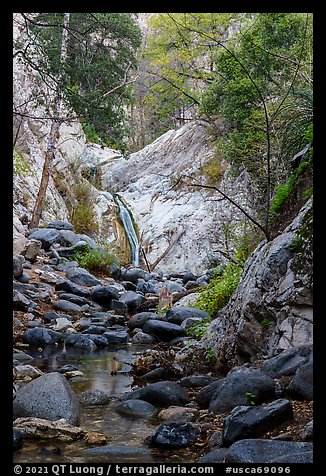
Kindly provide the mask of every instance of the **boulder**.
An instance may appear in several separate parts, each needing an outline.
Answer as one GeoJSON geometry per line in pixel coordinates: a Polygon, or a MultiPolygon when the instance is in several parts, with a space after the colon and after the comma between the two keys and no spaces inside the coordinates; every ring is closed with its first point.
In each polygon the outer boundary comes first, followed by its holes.
{"type": "Polygon", "coordinates": [[[276,463],[313,463],[313,444],[304,442],[292,442],[276,440],[258,439],[247,439],[245,440],[238,441],[231,445],[225,459],[225,463],[257,463],[261,464],[276,463]]]}
{"type": "Polygon", "coordinates": [[[81,306],[85,305],[86,304],[91,305],[95,304],[86,298],[82,296],[78,296],[74,294],[60,291],[57,294],[59,295],[60,299],[68,301],[78,305],[81,306]]]}
{"type": "Polygon", "coordinates": [[[190,272],[185,272],[187,273],[184,273],[182,280],[183,284],[185,285],[190,281],[195,281],[197,279],[195,275],[194,274],[190,272]]]}
{"type": "Polygon", "coordinates": [[[127,292],[121,294],[119,301],[127,305],[128,309],[131,310],[135,309],[139,306],[145,301],[145,297],[140,294],[133,291],[125,291],[127,292]]]}
{"type": "Polygon", "coordinates": [[[62,333],[53,331],[53,330],[45,328],[34,328],[26,331],[22,336],[22,341],[32,346],[38,346],[49,345],[59,343],[64,341],[62,333]]]}
{"type": "Polygon", "coordinates": [[[55,320],[61,318],[59,319],[64,318],[70,321],[72,320],[72,317],[70,315],[66,314],[59,314],[55,312],[51,311],[46,313],[41,317],[47,322],[51,322],[50,323],[55,320]]]}
{"type": "Polygon", "coordinates": [[[69,280],[63,279],[59,279],[61,280],[58,280],[55,286],[55,290],[59,291],[60,290],[80,296],[88,298],[90,295],[90,290],[77,285],[71,281],[69,280]]]}
{"type": "Polygon", "coordinates": [[[74,232],[70,230],[62,229],[63,230],[59,230],[60,236],[60,242],[62,246],[66,246],[68,247],[76,245],[80,240],[74,232]]]}
{"type": "Polygon", "coordinates": [[[259,406],[236,406],[227,417],[224,424],[223,435],[223,446],[229,446],[239,439],[256,438],[262,435],[268,431],[276,427],[281,423],[289,419],[293,419],[293,412],[291,402],[284,399],[279,399],[267,404],[259,406]]]}
{"type": "Polygon", "coordinates": [[[168,381],[160,381],[162,382],[153,383],[146,386],[146,387],[135,390],[129,393],[122,398],[123,401],[133,399],[139,399],[144,400],[156,406],[163,407],[165,408],[169,406],[174,405],[181,406],[190,402],[189,397],[187,393],[183,387],[174,382],[168,381]]]}
{"type": "Polygon", "coordinates": [[[82,439],[86,434],[85,430],[70,424],[63,418],[56,421],[50,421],[46,419],[29,417],[17,418],[14,422],[14,424],[19,430],[25,438],[42,439],[53,439],[66,442],[82,439]]]}
{"type": "Polygon", "coordinates": [[[87,287],[100,285],[101,283],[99,280],[85,269],[80,267],[72,267],[66,271],[66,275],[69,280],[78,285],[85,286],[87,287]]]}
{"type": "Polygon", "coordinates": [[[28,283],[30,281],[31,277],[28,273],[24,272],[20,275],[20,276],[16,278],[19,282],[24,283],[28,283]]]}
{"type": "Polygon", "coordinates": [[[192,442],[198,438],[199,438],[200,434],[199,430],[190,423],[172,422],[167,422],[161,424],[152,435],[146,438],[145,442],[150,446],[162,446],[168,448],[179,448],[187,446],[192,442]]]}
{"type": "Polygon", "coordinates": [[[140,331],[141,332],[137,332],[131,339],[131,343],[136,344],[141,344],[139,345],[146,344],[153,344],[156,342],[156,338],[155,337],[140,331]]]}
{"type": "Polygon", "coordinates": [[[56,317],[55,323],[53,326],[53,330],[56,331],[61,332],[68,331],[66,330],[72,328],[72,324],[70,320],[64,317],[58,317],[57,319],[56,317]]]}
{"type": "Polygon", "coordinates": [[[48,223],[47,228],[53,228],[57,230],[73,230],[73,225],[66,221],[58,220],[56,221],[55,221],[48,223]]]}
{"type": "Polygon", "coordinates": [[[139,268],[128,268],[123,274],[123,280],[129,281],[137,285],[138,279],[146,279],[147,273],[143,270],[139,268]]]}
{"type": "Polygon", "coordinates": [[[159,293],[159,291],[156,285],[156,282],[151,281],[147,281],[147,282],[143,279],[139,279],[136,287],[135,291],[140,292],[144,294],[154,294],[158,295],[159,293]]]}
{"type": "Polygon", "coordinates": [[[22,293],[14,289],[13,292],[13,310],[22,311],[28,311],[30,307],[36,307],[36,304],[28,298],[22,293]]]}
{"type": "Polygon", "coordinates": [[[292,380],[286,389],[289,394],[296,397],[296,398],[308,400],[313,400],[313,362],[311,361],[298,368],[292,380]]]}
{"type": "Polygon", "coordinates": [[[53,308],[57,310],[62,311],[69,313],[79,313],[83,311],[82,307],[79,305],[69,301],[63,299],[59,299],[53,303],[53,308]]]}
{"type": "Polygon", "coordinates": [[[126,344],[128,339],[128,335],[126,331],[106,331],[103,335],[107,340],[108,345],[121,344],[126,344]]]}
{"type": "Polygon", "coordinates": [[[17,278],[23,274],[23,261],[16,256],[13,256],[13,275],[16,279],[17,278]]]}
{"type": "Polygon", "coordinates": [[[128,305],[115,299],[112,299],[111,303],[110,304],[109,309],[120,315],[125,316],[127,316],[128,312],[128,305]]]}
{"type": "Polygon", "coordinates": [[[79,394],[79,398],[82,404],[87,405],[104,405],[110,402],[111,398],[108,394],[100,390],[88,390],[79,394]]]}
{"type": "Polygon", "coordinates": [[[182,337],[186,335],[186,330],[181,328],[181,326],[168,322],[158,320],[154,320],[150,319],[144,324],[143,328],[143,332],[154,336],[158,338],[163,341],[169,341],[177,337],[182,337]]]}
{"type": "Polygon", "coordinates": [[[69,423],[74,425],[78,425],[80,420],[80,406],[77,398],[64,376],[57,372],[50,372],[33,380],[17,391],[13,403],[13,411],[14,417],[32,417],[43,418],[53,421],[63,418],[69,423]]]}
{"type": "MultiPolygon", "coordinates": [[[[219,379],[205,386],[198,394],[196,398],[196,401],[200,408],[208,408],[213,396],[221,387],[223,383],[224,379],[219,379]]],[[[181,386],[181,381],[180,384],[181,386]]]]}
{"type": "Polygon", "coordinates": [[[194,376],[190,376],[184,377],[178,382],[181,386],[193,388],[194,387],[204,387],[214,382],[217,382],[217,378],[215,377],[208,376],[204,375],[192,375],[194,376]]]}
{"type": "Polygon", "coordinates": [[[293,375],[300,366],[308,362],[312,351],[312,345],[301,345],[285,350],[279,354],[273,357],[266,360],[261,367],[264,372],[268,375],[273,378],[278,378],[282,376],[293,375]]]}
{"type": "Polygon", "coordinates": [[[96,349],[97,347],[93,340],[85,336],[84,336],[76,340],[74,346],[75,348],[83,350],[92,351],[96,349]]]}
{"type": "Polygon", "coordinates": [[[42,248],[45,250],[49,250],[52,244],[53,244],[60,241],[60,234],[56,229],[46,228],[39,228],[41,229],[37,229],[31,233],[28,237],[29,240],[40,240],[42,244],[42,248]]]}
{"type": "Polygon", "coordinates": [[[153,312],[139,312],[141,313],[134,314],[128,321],[128,327],[131,329],[138,328],[142,328],[145,323],[150,319],[161,319],[161,317],[157,314],[153,312]]]}
{"type": "Polygon", "coordinates": [[[224,463],[226,456],[228,452],[228,448],[218,448],[214,449],[208,453],[202,456],[198,459],[197,463],[201,464],[210,463],[224,463]]]}
{"type": "Polygon", "coordinates": [[[158,418],[165,421],[169,420],[170,421],[182,421],[183,423],[193,421],[199,416],[199,410],[195,408],[182,407],[178,406],[171,406],[167,408],[160,411],[158,415],[158,418]]]}
{"type": "Polygon", "coordinates": [[[29,239],[29,240],[26,245],[22,254],[26,257],[24,258],[33,264],[36,260],[38,255],[42,247],[42,241],[35,239],[29,239]]]}
{"type": "Polygon", "coordinates": [[[131,399],[120,403],[114,407],[114,410],[121,415],[133,418],[152,418],[156,416],[158,412],[155,406],[145,401],[138,399],[131,399]]]}
{"type": "Polygon", "coordinates": [[[79,241],[85,241],[88,245],[90,248],[94,249],[98,247],[95,241],[87,235],[83,234],[77,234],[79,241]]]}
{"type": "Polygon", "coordinates": [[[27,376],[31,379],[33,379],[41,376],[43,373],[41,370],[28,364],[24,364],[26,365],[18,365],[14,367],[14,370],[15,380],[24,380],[27,376]]]}
{"type": "Polygon", "coordinates": [[[98,286],[93,289],[91,293],[91,299],[104,307],[105,307],[109,308],[111,303],[112,299],[119,300],[120,295],[117,289],[113,286],[107,285],[109,286],[98,286]]]}
{"type": "Polygon", "coordinates": [[[254,395],[255,403],[258,404],[275,397],[275,384],[274,380],[259,369],[242,367],[233,371],[232,371],[223,379],[221,384],[214,393],[209,406],[209,411],[218,414],[228,412],[238,405],[246,405],[248,394],[254,395]]]}
{"type": "Polygon", "coordinates": [[[205,319],[209,319],[209,315],[207,312],[197,309],[189,307],[183,306],[179,306],[181,307],[174,307],[169,310],[166,315],[167,320],[170,322],[177,324],[181,324],[185,319],[194,317],[197,318],[205,319]]]}

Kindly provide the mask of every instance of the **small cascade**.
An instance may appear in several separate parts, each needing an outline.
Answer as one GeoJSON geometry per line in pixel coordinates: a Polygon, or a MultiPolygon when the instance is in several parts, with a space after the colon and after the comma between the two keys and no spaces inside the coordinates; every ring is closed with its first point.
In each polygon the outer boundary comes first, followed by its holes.
{"type": "Polygon", "coordinates": [[[131,256],[132,266],[139,266],[139,261],[140,247],[138,239],[134,225],[129,211],[121,200],[118,195],[114,195],[114,202],[118,205],[119,209],[119,216],[121,220],[126,234],[130,245],[131,256]]]}

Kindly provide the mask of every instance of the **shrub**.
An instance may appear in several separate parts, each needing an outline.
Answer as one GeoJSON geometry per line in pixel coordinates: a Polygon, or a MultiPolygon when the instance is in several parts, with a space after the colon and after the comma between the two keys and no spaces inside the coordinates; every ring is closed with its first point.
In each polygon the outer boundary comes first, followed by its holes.
{"type": "Polygon", "coordinates": [[[86,251],[81,251],[75,254],[73,259],[77,261],[80,266],[95,274],[103,274],[109,276],[112,270],[112,266],[115,262],[117,265],[117,259],[114,253],[105,248],[98,248],[94,249],[87,247],[86,251]]]}
{"type": "Polygon", "coordinates": [[[15,149],[14,148],[13,155],[13,169],[14,175],[25,176],[32,176],[35,174],[34,173],[28,160],[24,157],[15,149]]]}
{"type": "Polygon", "coordinates": [[[99,225],[96,219],[96,214],[93,208],[90,204],[82,202],[78,204],[73,213],[70,220],[73,226],[76,233],[83,233],[92,235],[97,233],[99,229],[99,225]]]}
{"type": "Polygon", "coordinates": [[[231,262],[225,268],[222,275],[213,275],[210,282],[201,293],[195,302],[194,306],[209,313],[212,318],[217,316],[217,312],[225,306],[238,285],[242,269],[242,266],[231,262]]]}

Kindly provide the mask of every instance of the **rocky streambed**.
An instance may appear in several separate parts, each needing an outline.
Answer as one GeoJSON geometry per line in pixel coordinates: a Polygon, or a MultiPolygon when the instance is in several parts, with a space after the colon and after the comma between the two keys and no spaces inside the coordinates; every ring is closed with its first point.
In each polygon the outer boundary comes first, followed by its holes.
{"type": "Polygon", "coordinates": [[[14,458],[16,462],[199,462],[312,463],[312,345],[302,345],[290,348],[272,357],[235,367],[225,375],[217,374],[203,344],[190,338],[187,329],[208,317],[205,313],[188,305],[192,294],[210,281],[210,271],[197,276],[184,270],[167,273],[149,273],[140,268],[114,268],[112,277],[94,276],[73,261],[74,253],[84,248],[86,241],[91,248],[97,246],[88,236],[75,234],[68,222],[52,222],[45,228],[33,230],[19,252],[13,258],[14,353],[13,358],[14,391],[13,408],[14,458]]]}

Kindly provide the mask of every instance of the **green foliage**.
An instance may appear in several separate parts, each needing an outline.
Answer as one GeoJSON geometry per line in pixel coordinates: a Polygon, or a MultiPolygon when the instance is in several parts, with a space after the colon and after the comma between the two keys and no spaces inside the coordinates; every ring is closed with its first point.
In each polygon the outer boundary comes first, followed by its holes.
{"type": "Polygon", "coordinates": [[[80,251],[75,254],[73,259],[77,261],[80,266],[86,269],[94,274],[99,274],[109,276],[112,269],[112,265],[117,263],[117,259],[114,253],[110,251],[107,247],[92,249],[94,248],[87,247],[86,251],[80,251]]]}
{"type": "Polygon", "coordinates": [[[83,130],[85,134],[87,141],[98,144],[102,141],[96,132],[94,125],[89,123],[83,123],[82,126],[83,126],[83,130]]]}
{"type": "Polygon", "coordinates": [[[271,325],[273,321],[272,320],[268,318],[264,318],[261,322],[261,325],[265,328],[267,329],[271,325]]]}
{"type": "Polygon", "coordinates": [[[187,329],[187,334],[188,336],[197,340],[201,340],[206,334],[208,325],[210,323],[210,319],[203,319],[202,321],[187,329]]]}
{"type": "Polygon", "coordinates": [[[212,277],[209,283],[200,294],[195,303],[194,306],[209,313],[209,315],[213,318],[217,316],[217,312],[225,306],[238,285],[242,269],[242,266],[230,262],[225,268],[221,275],[216,275],[212,277]]]}
{"type": "Polygon", "coordinates": [[[257,398],[256,394],[255,394],[251,392],[246,392],[245,395],[247,399],[247,405],[249,406],[253,406],[257,405],[257,398]]]}
{"type": "Polygon", "coordinates": [[[94,198],[90,184],[84,179],[78,183],[74,186],[73,195],[76,201],[77,205],[71,210],[70,217],[70,221],[72,224],[76,233],[83,233],[87,234],[94,235],[98,232],[99,226],[96,213],[94,209],[94,198]]]}
{"type": "Polygon", "coordinates": [[[13,152],[13,169],[14,175],[22,176],[26,177],[35,175],[28,160],[21,154],[20,154],[18,150],[14,149],[13,152]]]}

